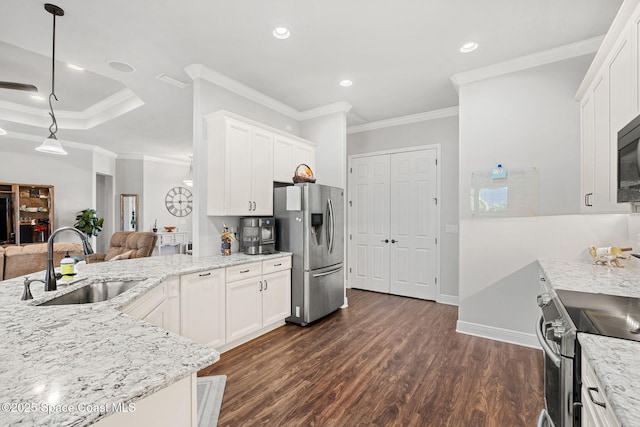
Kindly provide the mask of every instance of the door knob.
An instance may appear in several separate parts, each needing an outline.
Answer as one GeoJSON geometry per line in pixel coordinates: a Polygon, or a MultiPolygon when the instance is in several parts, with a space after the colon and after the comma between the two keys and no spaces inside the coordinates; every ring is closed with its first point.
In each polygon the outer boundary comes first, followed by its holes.
{"type": "Polygon", "coordinates": [[[385,240],[381,240],[381,242],[385,243],[389,243],[389,240],[387,239],[383,239],[385,240]]]}
{"type": "Polygon", "coordinates": [[[399,243],[399,241],[394,239],[392,239],[391,242],[392,244],[397,243],[399,243]]]}

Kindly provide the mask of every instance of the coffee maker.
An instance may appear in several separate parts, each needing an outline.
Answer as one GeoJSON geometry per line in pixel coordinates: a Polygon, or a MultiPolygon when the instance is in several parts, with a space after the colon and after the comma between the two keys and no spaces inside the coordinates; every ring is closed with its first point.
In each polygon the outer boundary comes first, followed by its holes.
{"type": "Polygon", "coordinates": [[[271,217],[262,218],[258,217],[240,218],[240,250],[246,254],[252,255],[257,254],[266,254],[275,253],[275,219],[271,217]]]}

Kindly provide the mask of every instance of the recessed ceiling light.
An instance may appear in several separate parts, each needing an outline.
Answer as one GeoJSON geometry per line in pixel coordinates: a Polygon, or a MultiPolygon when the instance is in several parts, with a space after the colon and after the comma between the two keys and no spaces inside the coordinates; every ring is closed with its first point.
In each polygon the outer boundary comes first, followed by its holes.
{"type": "Polygon", "coordinates": [[[73,64],[67,64],[68,68],[69,68],[75,71],[84,71],[84,68],[73,64]]]}
{"type": "Polygon", "coordinates": [[[111,60],[106,63],[111,67],[111,68],[117,71],[121,72],[130,73],[135,71],[135,68],[129,64],[126,63],[121,61],[115,60],[111,60]]]}
{"type": "Polygon", "coordinates": [[[33,100],[40,101],[45,101],[45,98],[39,95],[31,95],[31,97],[33,100]]]}
{"type": "Polygon", "coordinates": [[[0,128],[0,136],[8,135],[7,134],[7,133],[4,129],[0,128]]]}
{"type": "Polygon", "coordinates": [[[477,49],[478,48],[478,44],[474,42],[470,42],[463,44],[459,49],[459,51],[463,53],[468,53],[473,51],[477,49]]]}
{"type": "Polygon", "coordinates": [[[350,80],[346,79],[339,82],[340,86],[344,87],[348,87],[353,85],[353,82],[350,80]]]}
{"type": "Polygon", "coordinates": [[[273,30],[273,36],[278,39],[285,39],[289,38],[291,34],[289,29],[285,27],[278,27],[273,30]]]}

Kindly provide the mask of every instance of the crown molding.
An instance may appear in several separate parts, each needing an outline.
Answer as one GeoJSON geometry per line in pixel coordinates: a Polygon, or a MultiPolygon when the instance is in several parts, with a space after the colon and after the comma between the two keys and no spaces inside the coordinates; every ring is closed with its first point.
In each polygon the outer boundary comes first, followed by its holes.
{"type": "Polygon", "coordinates": [[[187,167],[191,164],[189,161],[185,161],[173,159],[163,158],[151,156],[140,154],[118,154],[117,157],[118,160],[131,160],[150,161],[163,163],[172,164],[180,166],[187,166],[187,167]]]}
{"type": "Polygon", "coordinates": [[[280,113],[297,121],[302,121],[339,112],[348,113],[351,109],[353,105],[343,101],[334,103],[303,111],[299,111],[256,90],[225,75],[211,69],[201,64],[192,64],[184,68],[186,72],[192,80],[201,79],[217,85],[234,93],[280,113]]]}
{"type": "Polygon", "coordinates": [[[507,61],[468,71],[455,74],[450,78],[456,90],[462,85],[490,78],[560,61],[593,53],[597,51],[606,36],[599,36],[593,38],[547,50],[524,56],[507,61]]]}
{"type": "Polygon", "coordinates": [[[350,127],[347,128],[347,134],[351,134],[369,131],[379,129],[403,125],[442,118],[459,115],[459,107],[455,106],[437,110],[388,119],[378,121],[350,127]]]}
{"type": "Polygon", "coordinates": [[[188,75],[194,80],[199,78],[214,84],[253,101],[287,116],[297,120],[300,112],[293,108],[227,76],[213,70],[201,64],[192,64],[184,68],[188,75]]]}
{"type": "MultiPolygon", "coordinates": [[[[125,88],[94,104],[81,111],[55,110],[59,129],[78,130],[87,130],[142,106],[144,103],[131,89],[125,88]]],[[[7,121],[43,128],[48,128],[50,124],[49,110],[37,108],[0,100],[0,116],[7,121]]]]}
{"type": "Polygon", "coordinates": [[[606,58],[617,40],[624,31],[636,8],[640,2],[639,0],[624,0],[609,29],[602,42],[598,51],[578,89],[574,98],[579,101],[582,100],[588,89],[605,62],[606,58]]]}

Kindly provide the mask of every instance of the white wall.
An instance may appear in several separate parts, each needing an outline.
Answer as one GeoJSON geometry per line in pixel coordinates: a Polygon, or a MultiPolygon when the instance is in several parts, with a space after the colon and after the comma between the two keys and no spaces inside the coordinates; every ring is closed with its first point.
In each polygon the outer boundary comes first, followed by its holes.
{"type": "Polygon", "coordinates": [[[580,129],[579,106],[573,97],[593,57],[585,56],[512,73],[460,86],[459,204],[460,208],[459,330],[535,346],[532,334],[536,316],[535,299],[538,284],[535,260],[541,257],[574,259],[584,257],[587,245],[617,245],[628,238],[626,216],[595,216],[561,215],[579,213],[580,193],[580,129]],[[549,217],[485,219],[472,219],[469,207],[470,177],[473,171],[492,169],[499,162],[509,169],[536,166],[540,177],[540,214],[549,217]]]}
{"type": "Polygon", "coordinates": [[[539,215],[551,215],[579,213],[581,199],[580,192],[580,116],[579,105],[573,98],[576,91],[589,66],[592,56],[587,55],[496,77],[464,85],[459,88],[460,116],[460,192],[460,218],[470,218],[469,198],[471,172],[488,170],[500,163],[507,169],[537,167],[540,179],[539,215]]]}
{"type": "Polygon", "coordinates": [[[461,222],[460,269],[460,293],[458,331],[505,341],[538,347],[534,334],[534,324],[540,313],[536,303],[536,298],[539,288],[537,259],[542,258],[576,260],[590,262],[591,258],[587,251],[588,245],[603,246],[629,246],[628,219],[627,214],[611,215],[566,215],[501,219],[467,220],[461,222]]]}
{"type": "Polygon", "coordinates": [[[455,297],[449,300],[455,300],[458,294],[458,233],[452,232],[446,232],[446,225],[458,226],[458,116],[447,117],[351,134],[347,136],[347,155],[369,153],[390,150],[396,148],[405,148],[423,145],[436,144],[441,144],[441,228],[440,233],[441,239],[440,252],[441,256],[440,277],[440,294],[455,297]]]}
{"type": "Polygon", "coordinates": [[[316,149],[315,168],[314,175],[318,184],[328,185],[345,189],[346,187],[346,170],[347,164],[346,154],[347,150],[346,133],[346,113],[342,112],[338,112],[324,116],[302,121],[300,124],[300,136],[317,144],[316,149]]]}
{"type": "MultiPolygon", "coordinates": [[[[49,185],[54,185],[54,228],[73,225],[77,212],[94,206],[94,196],[95,178],[92,173],[93,152],[87,150],[70,147],[64,147],[68,152],[68,156],[61,156],[42,153],[35,151],[36,144],[20,140],[11,139],[7,136],[0,138],[0,158],[2,162],[0,169],[0,182],[49,185]]],[[[63,233],[60,237],[60,241],[69,240],[74,241],[75,237],[63,233]]]]}
{"type": "Polygon", "coordinates": [[[189,170],[189,164],[185,162],[176,162],[145,158],[143,162],[143,185],[144,203],[141,203],[141,211],[139,215],[141,221],[139,231],[151,231],[155,220],[157,220],[157,226],[159,231],[164,231],[163,226],[177,226],[179,231],[192,232],[192,213],[184,217],[177,217],[171,214],[167,209],[165,205],[165,198],[168,191],[175,187],[183,187],[192,191],[192,188],[187,187],[182,183],[182,179],[186,176],[189,170]]]}

